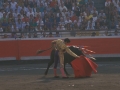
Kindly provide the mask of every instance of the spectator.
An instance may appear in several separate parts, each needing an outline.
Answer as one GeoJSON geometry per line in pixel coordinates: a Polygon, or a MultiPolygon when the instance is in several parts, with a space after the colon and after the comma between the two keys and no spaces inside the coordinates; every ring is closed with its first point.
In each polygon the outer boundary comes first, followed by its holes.
{"type": "Polygon", "coordinates": [[[27,15],[28,17],[33,16],[34,18],[34,13],[31,8],[30,10],[29,8],[29,12],[28,10],[27,15]]]}
{"type": "Polygon", "coordinates": [[[29,3],[28,0],[24,0],[24,2],[23,2],[25,7],[28,7],[29,3]]]}
{"type": "Polygon", "coordinates": [[[61,37],[61,36],[58,31],[57,31],[55,35],[55,37],[61,37]]]}
{"type": "Polygon", "coordinates": [[[92,14],[96,13],[94,14],[98,15],[98,12],[95,7],[94,8],[91,12],[91,14],[92,14]]]}
{"type": "Polygon", "coordinates": [[[29,27],[30,26],[26,24],[23,30],[25,32],[29,32],[30,31],[29,27]]]}
{"type": "Polygon", "coordinates": [[[119,33],[117,29],[114,31],[114,35],[117,36],[119,35],[119,33]]]}
{"type": "Polygon", "coordinates": [[[51,23],[48,18],[46,18],[45,22],[45,26],[49,29],[47,30],[51,30],[51,23]]]}
{"type": "Polygon", "coordinates": [[[100,19],[97,19],[95,23],[95,28],[96,30],[100,30],[100,19]]]}
{"type": "Polygon", "coordinates": [[[103,36],[108,36],[109,34],[108,30],[105,30],[104,34],[103,32],[103,36]]]}
{"type": "Polygon", "coordinates": [[[101,30],[108,30],[108,28],[104,22],[103,26],[100,27],[101,30]]]}
{"type": "Polygon", "coordinates": [[[32,38],[32,36],[30,32],[28,35],[28,38],[32,38]]]}
{"type": "Polygon", "coordinates": [[[65,22],[63,17],[61,17],[60,20],[59,24],[64,25],[65,25],[65,22]]]}
{"type": "Polygon", "coordinates": [[[58,30],[65,30],[65,27],[61,24],[60,23],[57,29],[58,30]]]}
{"type": "Polygon", "coordinates": [[[19,20],[16,22],[16,27],[17,27],[19,32],[23,31],[22,30],[22,24],[21,19],[17,19],[19,20]]]}
{"type": "Polygon", "coordinates": [[[120,16],[120,3],[119,1],[117,8],[118,13],[120,16]]]}
{"type": "Polygon", "coordinates": [[[100,21],[100,18],[97,17],[96,13],[94,13],[92,19],[93,17],[93,22],[95,22],[95,23],[100,21]]]}
{"type": "Polygon", "coordinates": [[[119,3],[119,0],[112,0],[112,1],[115,7],[116,6],[117,7],[119,3]]]}
{"type": "Polygon", "coordinates": [[[106,0],[105,5],[106,8],[109,8],[111,1],[110,0],[106,0]]]}
{"type": "Polygon", "coordinates": [[[21,33],[20,38],[26,38],[24,34],[25,33],[21,33]]]}
{"type": "Polygon", "coordinates": [[[3,10],[1,8],[0,13],[0,19],[3,18],[3,10]]]}
{"type": "Polygon", "coordinates": [[[35,34],[34,32],[33,38],[37,38],[38,37],[36,32],[35,34]]]}
{"type": "Polygon", "coordinates": [[[53,27],[55,24],[56,26],[57,27],[59,23],[56,21],[56,17],[54,17],[53,27]]]}
{"type": "Polygon", "coordinates": [[[20,12],[22,8],[23,7],[18,6],[18,4],[16,4],[15,9],[16,11],[17,9],[17,13],[21,13],[20,12]]]}
{"type": "Polygon", "coordinates": [[[68,10],[72,10],[72,2],[71,4],[70,0],[65,0],[65,6],[66,6],[68,10]]]}
{"type": "Polygon", "coordinates": [[[96,32],[92,32],[91,36],[96,36],[96,32]]]}
{"type": "Polygon", "coordinates": [[[79,6],[76,6],[74,12],[78,18],[80,15],[80,10],[79,6]]]}
{"type": "Polygon", "coordinates": [[[26,14],[24,14],[22,20],[22,22],[28,23],[29,21],[29,17],[26,16],[26,14]]]}
{"type": "Polygon", "coordinates": [[[7,32],[8,22],[4,19],[1,25],[3,29],[3,32],[7,32]]]}
{"type": "Polygon", "coordinates": [[[84,17],[83,13],[80,13],[79,20],[79,22],[82,22],[84,17]]]}
{"type": "Polygon", "coordinates": [[[52,31],[51,33],[50,31],[47,37],[53,37],[52,31]]]}
{"type": "Polygon", "coordinates": [[[95,30],[94,26],[92,22],[88,23],[88,25],[86,29],[87,30],[95,30]]]}
{"type": "Polygon", "coordinates": [[[73,16],[74,12],[72,10],[68,10],[68,16],[71,17],[73,16]]]}
{"type": "Polygon", "coordinates": [[[82,23],[81,21],[81,30],[85,30],[87,26],[87,21],[84,16],[82,23]]]}
{"type": "Polygon", "coordinates": [[[11,6],[10,4],[12,10],[15,11],[17,3],[18,2],[16,2],[13,0],[11,0],[11,4],[10,2],[11,6]]]}
{"type": "Polygon", "coordinates": [[[78,18],[75,13],[74,14],[71,18],[72,23],[73,22],[78,19],[78,18]]]}
{"type": "Polygon", "coordinates": [[[19,30],[17,26],[16,25],[15,23],[13,26],[12,24],[11,31],[12,32],[18,32],[19,30]]]}
{"type": "Polygon", "coordinates": [[[70,30],[72,23],[72,22],[68,16],[67,19],[65,22],[65,26],[67,30],[70,30]]]}
{"type": "Polygon", "coordinates": [[[39,9],[41,13],[43,13],[45,9],[45,8],[41,2],[40,7],[39,9]]]}
{"type": "Polygon", "coordinates": [[[33,37],[34,37],[34,33],[38,33],[35,31],[39,31],[62,30],[68,30],[79,29],[83,30],[97,29],[99,30],[109,28],[115,29],[119,22],[118,18],[120,17],[120,11],[119,6],[120,8],[120,4],[119,0],[106,0],[105,3],[105,9],[100,10],[99,14],[98,11],[94,5],[95,5],[94,1],[92,0],[5,0],[5,1],[0,10],[0,16],[1,32],[3,28],[3,32],[12,32],[25,31],[26,33],[23,33],[25,36],[28,31],[29,32],[33,32],[31,34],[31,38],[33,33],[33,37]],[[112,21],[113,19],[114,21],[114,22],[112,21]]]}
{"type": "Polygon", "coordinates": [[[94,1],[90,0],[88,0],[87,3],[87,5],[91,5],[94,6],[94,1]]]}
{"type": "Polygon", "coordinates": [[[63,4],[61,4],[59,8],[60,10],[61,13],[64,9],[65,10],[67,11],[67,7],[63,4]]]}
{"type": "Polygon", "coordinates": [[[99,14],[99,17],[105,18],[106,16],[104,12],[103,11],[102,9],[99,14]]]}
{"type": "Polygon", "coordinates": [[[0,10],[2,8],[3,4],[3,0],[1,0],[0,3],[0,10]]]}
{"type": "Polygon", "coordinates": [[[41,36],[41,38],[47,37],[47,36],[46,32],[43,32],[41,36]]]}
{"type": "Polygon", "coordinates": [[[117,29],[116,28],[116,25],[114,19],[111,21],[111,27],[109,27],[113,30],[117,29]]]}
{"type": "Polygon", "coordinates": [[[56,31],[57,29],[57,25],[54,24],[52,28],[53,31],[56,31]]]}
{"type": "MultiPolygon", "coordinates": [[[[87,16],[86,14],[85,18],[88,22],[93,16],[94,19],[93,15],[90,15],[90,13],[87,13],[87,16]]],[[[94,14],[94,16],[95,16],[95,15],[94,14]]]]}
{"type": "Polygon", "coordinates": [[[52,8],[52,11],[55,13],[59,12],[59,7],[56,3],[55,7],[52,8]]]}
{"type": "Polygon", "coordinates": [[[10,38],[17,38],[17,35],[14,31],[12,34],[11,32],[10,38]]]}
{"type": "Polygon", "coordinates": [[[80,11],[83,12],[84,12],[85,1],[84,0],[80,0],[78,1],[79,3],[80,11]]]}
{"type": "Polygon", "coordinates": [[[88,9],[89,13],[92,13],[90,12],[94,10],[94,7],[91,3],[89,6],[88,4],[88,9]]]}
{"type": "Polygon", "coordinates": [[[52,7],[52,8],[56,6],[57,2],[56,0],[52,0],[50,3],[50,7],[52,7]]]}
{"type": "Polygon", "coordinates": [[[3,32],[3,29],[1,25],[0,26],[0,32],[3,32]]]}

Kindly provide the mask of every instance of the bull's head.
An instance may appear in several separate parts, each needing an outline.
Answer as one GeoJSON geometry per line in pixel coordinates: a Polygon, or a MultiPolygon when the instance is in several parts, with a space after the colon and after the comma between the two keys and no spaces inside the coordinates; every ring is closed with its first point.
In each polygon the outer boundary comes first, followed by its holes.
{"type": "Polygon", "coordinates": [[[86,57],[86,54],[90,56],[88,57],[93,60],[97,60],[89,53],[96,53],[93,51],[86,48],[90,46],[77,46],[73,45],[75,46],[69,46],[70,49],[72,49],[72,51],[78,55],[85,55],[86,57]]]}

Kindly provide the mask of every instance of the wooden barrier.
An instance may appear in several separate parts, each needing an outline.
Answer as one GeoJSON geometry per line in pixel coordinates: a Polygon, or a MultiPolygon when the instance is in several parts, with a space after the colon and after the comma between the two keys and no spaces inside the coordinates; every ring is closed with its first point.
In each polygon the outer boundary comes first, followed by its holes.
{"type": "MultiPolygon", "coordinates": [[[[51,41],[55,39],[56,38],[52,38],[50,39],[35,39],[31,40],[26,39],[20,40],[1,40],[0,43],[0,58],[12,57],[16,57],[16,60],[21,60],[21,57],[30,57],[35,56],[33,57],[42,56],[49,56],[51,50],[45,52],[40,54],[41,55],[36,55],[36,51],[39,49],[46,49],[50,47],[51,43],[51,41]]],[[[101,54],[99,55],[110,54],[120,54],[120,38],[118,37],[113,37],[105,38],[101,37],[103,38],[98,38],[92,37],[94,38],[71,38],[71,42],[70,45],[90,46],[87,48],[96,52],[95,54],[101,54]]]]}

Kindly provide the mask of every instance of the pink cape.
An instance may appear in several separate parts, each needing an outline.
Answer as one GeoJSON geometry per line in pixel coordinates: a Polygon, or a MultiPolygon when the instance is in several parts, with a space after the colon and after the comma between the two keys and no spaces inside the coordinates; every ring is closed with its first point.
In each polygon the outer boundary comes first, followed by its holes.
{"type": "Polygon", "coordinates": [[[97,70],[96,70],[98,66],[98,65],[88,58],[82,55],[81,54],[80,58],[77,58],[71,62],[72,66],[72,67],[74,71],[75,78],[86,77],[90,77],[92,73],[92,71],[95,73],[97,73],[97,70]]]}

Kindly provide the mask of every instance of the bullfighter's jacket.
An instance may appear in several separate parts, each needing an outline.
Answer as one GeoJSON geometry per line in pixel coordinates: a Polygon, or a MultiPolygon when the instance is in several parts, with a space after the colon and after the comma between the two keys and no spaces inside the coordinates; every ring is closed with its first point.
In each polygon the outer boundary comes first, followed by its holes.
{"type": "Polygon", "coordinates": [[[55,44],[55,48],[60,52],[65,52],[65,51],[71,55],[72,56],[76,58],[80,56],[77,55],[68,48],[65,44],[63,40],[59,39],[53,41],[51,42],[55,44]]]}

